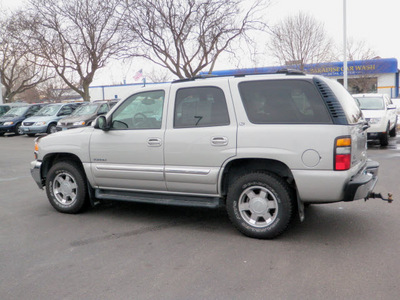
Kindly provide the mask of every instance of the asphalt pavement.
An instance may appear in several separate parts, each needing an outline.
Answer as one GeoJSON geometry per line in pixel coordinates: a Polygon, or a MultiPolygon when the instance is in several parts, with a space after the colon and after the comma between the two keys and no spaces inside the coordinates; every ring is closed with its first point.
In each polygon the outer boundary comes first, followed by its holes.
{"type": "Polygon", "coordinates": [[[400,159],[399,138],[392,138],[388,147],[370,144],[367,155],[381,163],[377,192],[393,192],[395,201],[391,204],[378,200],[360,201],[311,206],[306,209],[305,222],[296,221],[286,233],[274,240],[260,240],[247,238],[234,229],[223,209],[214,210],[125,203],[118,203],[97,207],[78,215],[67,215],[56,212],[48,202],[45,192],[37,187],[30,175],[29,164],[33,159],[33,137],[8,135],[0,138],[0,299],[236,299],[399,299],[400,247],[400,186],[399,181],[400,159]]]}

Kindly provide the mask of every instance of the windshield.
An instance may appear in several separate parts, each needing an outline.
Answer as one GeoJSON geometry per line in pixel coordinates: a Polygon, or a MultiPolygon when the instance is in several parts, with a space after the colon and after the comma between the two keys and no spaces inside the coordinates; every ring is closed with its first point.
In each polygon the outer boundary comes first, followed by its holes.
{"type": "Polygon", "coordinates": [[[382,110],[384,109],[384,105],[383,98],[377,97],[356,97],[355,99],[362,110],[382,110]]]}
{"type": "Polygon", "coordinates": [[[75,110],[71,116],[77,116],[88,115],[95,114],[99,105],[97,104],[86,104],[88,105],[83,105],[79,107],[75,110]]]}
{"type": "Polygon", "coordinates": [[[15,107],[10,109],[7,113],[2,116],[6,117],[13,117],[20,116],[24,115],[27,110],[30,107],[26,106],[22,106],[18,107],[15,107]]]}
{"type": "Polygon", "coordinates": [[[62,105],[47,105],[38,111],[35,115],[36,116],[51,116],[56,115],[59,110],[61,106],[62,105]]]}

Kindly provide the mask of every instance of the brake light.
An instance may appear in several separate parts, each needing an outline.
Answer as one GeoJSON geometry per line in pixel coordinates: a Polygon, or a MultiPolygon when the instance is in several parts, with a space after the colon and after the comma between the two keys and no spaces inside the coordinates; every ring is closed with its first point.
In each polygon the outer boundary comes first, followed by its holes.
{"type": "Polygon", "coordinates": [[[350,169],[351,165],[351,138],[349,137],[340,137],[336,139],[335,144],[334,169],[340,171],[342,170],[346,170],[350,169]]]}

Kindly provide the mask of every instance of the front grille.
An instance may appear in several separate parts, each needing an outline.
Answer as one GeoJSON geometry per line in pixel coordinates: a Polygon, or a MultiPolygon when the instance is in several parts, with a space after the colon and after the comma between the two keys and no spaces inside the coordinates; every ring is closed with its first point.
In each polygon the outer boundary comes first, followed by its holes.
{"type": "Polygon", "coordinates": [[[31,126],[35,123],[33,122],[23,122],[23,125],[26,126],[31,126]]]}

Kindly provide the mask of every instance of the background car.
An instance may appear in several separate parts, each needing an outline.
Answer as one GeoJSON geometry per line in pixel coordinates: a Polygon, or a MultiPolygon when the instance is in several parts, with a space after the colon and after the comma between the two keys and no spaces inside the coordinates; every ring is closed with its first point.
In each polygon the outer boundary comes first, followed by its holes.
{"type": "Polygon", "coordinates": [[[88,103],[82,105],[73,112],[69,117],[63,118],[59,120],[56,127],[57,131],[65,130],[75,128],[87,126],[91,125],[92,121],[98,116],[107,113],[118,101],[98,101],[96,102],[88,103]]]}
{"type": "Polygon", "coordinates": [[[74,103],[68,103],[66,104],[60,103],[56,104],[50,104],[44,107],[34,116],[26,119],[22,124],[21,129],[23,133],[29,136],[33,136],[38,133],[46,133],[50,134],[56,132],[56,125],[58,121],[62,118],[71,114],[80,104],[74,103]]]}
{"type": "Polygon", "coordinates": [[[13,107],[0,117],[0,136],[5,135],[3,134],[12,132],[16,134],[16,135],[23,134],[23,132],[20,127],[23,121],[27,118],[32,116],[40,110],[45,104],[34,104],[30,105],[19,105],[13,107]]]}
{"type": "Polygon", "coordinates": [[[356,100],[362,111],[366,120],[370,126],[367,131],[369,141],[370,140],[379,140],[381,145],[384,146],[388,145],[389,136],[393,137],[396,136],[397,118],[396,110],[396,106],[392,102],[390,98],[385,94],[356,94],[352,96],[356,99],[356,100]]]}

